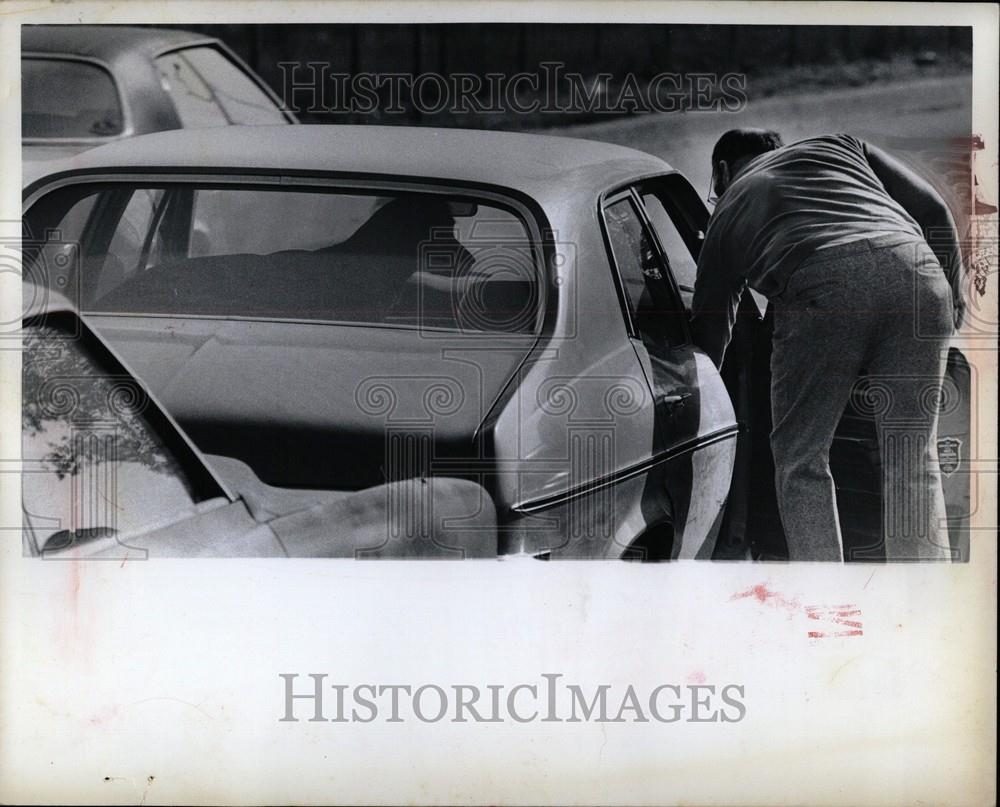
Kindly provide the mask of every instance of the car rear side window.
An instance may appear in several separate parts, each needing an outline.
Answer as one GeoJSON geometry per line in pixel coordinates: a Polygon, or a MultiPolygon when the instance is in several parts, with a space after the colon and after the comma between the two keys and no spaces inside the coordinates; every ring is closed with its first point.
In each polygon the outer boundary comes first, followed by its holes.
{"type": "MultiPolygon", "coordinates": [[[[174,184],[151,187],[112,184],[78,187],[71,194],[97,193],[99,198],[83,232],[73,232],[56,202],[45,196],[35,207],[52,217],[27,213],[32,231],[44,232],[59,224],[61,240],[80,245],[82,308],[93,313],[283,319],[449,329],[470,332],[534,333],[540,324],[541,292],[538,251],[520,214],[504,203],[438,193],[323,189],[215,185],[174,184]]],[[[49,196],[71,193],[65,188],[49,196]]]]}
{"type": "Polygon", "coordinates": [[[36,139],[91,139],[117,136],[124,131],[124,116],[116,86],[110,73],[98,65],[80,60],[31,57],[24,57],[22,61],[22,137],[27,140],[36,139]]]}
{"type": "Polygon", "coordinates": [[[623,290],[628,316],[635,330],[644,340],[656,345],[677,345],[686,343],[687,338],[683,323],[683,310],[671,286],[667,268],[653,239],[639,213],[635,200],[628,194],[605,207],[604,216],[612,254],[623,290]]]}

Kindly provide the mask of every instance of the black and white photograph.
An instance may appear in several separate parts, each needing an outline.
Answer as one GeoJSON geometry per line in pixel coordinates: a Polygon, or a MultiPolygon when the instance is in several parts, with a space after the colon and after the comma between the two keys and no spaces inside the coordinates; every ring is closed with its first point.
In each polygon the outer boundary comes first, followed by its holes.
{"type": "Polygon", "coordinates": [[[971,126],[971,28],[766,28],[748,35],[731,26],[511,26],[211,26],[205,31],[117,26],[25,26],[22,30],[22,129],[28,266],[23,457],[38,470],[24,480],[26,551],[83,556],[489,557],[858,561],[966,561],[969,551],[971,372],[956,339],[969,297],[984,290],[974,270],[977,228],[995,225],[996,206],[977,179],[975,155],[984,145],[971,126]],[[733,69],[756,63],[771,84],[756,116],[746,73],[689,73],[723,48],[733,69]],[[827,102],[795,115],[793,71],[822,86],[846,115],[833,124],[827,102]],[[764,43],[782,48],[781,71],[760,62],[764,43]],[[325,45],[344,55],[344,65],[310,61],[325,45]],[[247,65],[268,60],[271,85],[247,65]],[[672,48],[695,37],[708,48],[672,48]]]}
{"type": "Polygon", "coordinates": [[[882,3],[751,3],[457,4],[151,4],[11,3],[3,20],[2,440],[0,679],[0,799],[5,803],[985,804],[995,803],[997,256],[996,5],[882,3]]]}

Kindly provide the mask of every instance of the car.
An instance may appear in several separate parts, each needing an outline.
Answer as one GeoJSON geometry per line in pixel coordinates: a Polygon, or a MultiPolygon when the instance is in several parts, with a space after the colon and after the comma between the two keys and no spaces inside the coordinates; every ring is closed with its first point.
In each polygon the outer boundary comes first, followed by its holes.
{"type": "Polygon", "coordinates": [[[60,294],[28,284],[24,287],[27,310],[22,322],[22,461],[23,545],[25,555],[50,559],[144,559],[148,557],[495,557],[495,517],[488,495],[471,482],[438,478],[424,484],[397,483],[346,494],[314,490],[281,490],[269,487],[244,468],[224,479],[208,465],[202,455],[154,396],[60,294]]]}
{"type": "Polygon", "coordinates": [[[112,25],[24,25],[22,30],[22,138],[27,162],[46,161],[122,138],[170,129],[213,127],[234,124],[265,124],[296,123],[296,119],[273,92],[240,58],[218,39],[180,30],[112,25]]]}
{"type": "MultiPolygon", "coordinates": [[[[37,258],[27,263],[37,282],[68,295],[174,415],[220,477],[232,481],[250,473],[275,489],[344,491],[441,476],[471,481],[488,491],[497,517],[496,554],[545,558],[679,559],[767,556],[777,522],[768,441],[767,322],[751,296],[745,294],[731,349],[720,372],[690,338],[687,309],[708,211],[685,177],[657,157],[610,144],[526,134],[402,127],[237,127],[223,140],[203,131],[163,132],[113,144],[77,156],[25,187],[25,229],[38,238],[37,258]]],[[[880,475],[871,408],[861,384],[832,451],[850,559],[879,559],[881,537],[880,475]]],[[[968,477],[962,472],[948,475],[949,518],[957,553],[967,527],[968,477]]],[[[956,351],[949,381],[956,389],[948,400],[968,400],[968,366],[956,351]]],[[[942,435],[967,434],[968,416],[956,405],[942,414],[942,435]]]]}

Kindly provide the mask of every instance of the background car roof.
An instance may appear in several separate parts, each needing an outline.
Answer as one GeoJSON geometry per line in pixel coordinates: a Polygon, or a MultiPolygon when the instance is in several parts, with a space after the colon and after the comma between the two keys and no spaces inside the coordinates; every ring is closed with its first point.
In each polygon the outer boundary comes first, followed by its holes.
{"type": "Polygon", "coordinates": [[[113,64],[120,56],[141,52],[151,57],[166,50],[207,42],[217,42],[214,38],[199,34],[181,30],[114,25],[23,25],[21,31],[23,52],[78,55],[93,58],[113,64]]]}
{"type": "Polygon", "coordinates": [[[46,176],[73,170],[141,171],[163,169],[198,171],[215,169],[245,172],[335,172],[380,175],[421,180],[444,180],[459,183],[483,183],[519,191],[537,200],[564,199],[576,193],[593,194],[643,175],[660,174],[674,170],[664,161],[647,153],[620,146],[571,138],[506,132],[397,126],[313,125],[309,126],[249,126],[160,132],[111,143],[66,160],[47,164],[46,176]]]}

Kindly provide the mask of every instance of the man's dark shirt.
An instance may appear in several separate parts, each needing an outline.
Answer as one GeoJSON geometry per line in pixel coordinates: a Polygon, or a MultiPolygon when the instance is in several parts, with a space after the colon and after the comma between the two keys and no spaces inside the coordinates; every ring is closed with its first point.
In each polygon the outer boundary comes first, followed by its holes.
{"type": "MultiPolygon", "coordinates": [[[[691,322],[695,340],[719,366],[732,332],[740,295],[746,285],[771,299],[782,293],[793,270],[820,250],[860,240],[883,236],[898,236],[901,242],[923,239],[926,229],[949,224],[952,232],[949,245],[934,251],[951,262],[956,261],[957,239],[946,205],[927,183],[880,151],[849,135],[839,134],[807,139],[761,155],[747,164],[723,194],[711,218],[699,259],[691,322]]],[[[961,260],[951,267],[941,261],[946,270],[957,270],[961,260]]]]}

